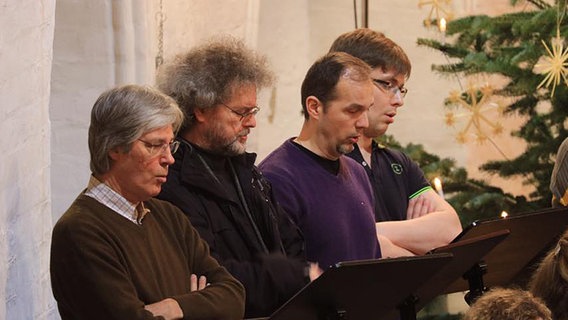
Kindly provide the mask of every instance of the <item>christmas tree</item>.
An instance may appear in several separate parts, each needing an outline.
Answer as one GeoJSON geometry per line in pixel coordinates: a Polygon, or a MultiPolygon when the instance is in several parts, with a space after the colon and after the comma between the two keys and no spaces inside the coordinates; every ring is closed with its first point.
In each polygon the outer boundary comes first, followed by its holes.
{"type": "MultiPolygon", "coordinates": [[[[566,120],[568,115],[568,50],[565,46],[565,36],[568,32],[568,26],[564,18],[566,10],[566,1],[555,1],[554,5],[541,0],[527,0],[522,3],[525,9],[521,12],[511,13],[493,17],[482,15],[469,16],[450,21],[445,26],[446,37],[444,41],[429,39],[418,39],[418,44],[438,51],[448,57],[448,64],[432,65],[434,72],[459,79],[470,79],[476,76],[498,75],[506,80],[503,85],[468,86],[460,92],[452,92],[446,100],[447,113],[446,122],[451,125],[455,120],[455,109],[461,107],[472,114],[466,128],[457,137],[458,142],[466,143],[466,130],[472,129],[478,142],[482,142],[501,132],[503,128],[483,116],[481,109],[489,96],[502,98],[509,103],[498,105],[503,115],[520,115],[525,120],[520,128],[513,128],[510,134],[526,141],[526,151],[515,158],[490,161],[482,165],[480,170],[506,178],[520,176],[525,184],[534,185],[534,190],[528,197],[506,194],[499,188],[489,185],[482,181],[469,179],[463,168],[457,168],[451,160],[443,159],[419,150],[421,146],[408,145],[404,151],[423,155],[415,157],[426,172],[443,176],[445,181],[444,190],[452,193],[449,200],[461,215],[463,224],[483,217],[481,213],[489,213],[493,216],[503,210],[512,213],[521,213],[550,206],[551,193],[549,189],[550,177],[554,163],[554,156],[560,144],[567,136],[566,120]],[[483,124],[493,132],[482,129],[483,124]]],[[[430,17],[427,26],[440,26],[439,17],[430,17]]],[[[512,6],[522,5],[519,0],[510,2],[512,6]]]]}

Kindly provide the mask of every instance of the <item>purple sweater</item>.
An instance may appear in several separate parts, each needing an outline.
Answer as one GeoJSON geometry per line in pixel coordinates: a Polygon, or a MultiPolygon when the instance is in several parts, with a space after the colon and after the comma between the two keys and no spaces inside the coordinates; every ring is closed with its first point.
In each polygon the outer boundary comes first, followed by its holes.
{"type": "Polygon", "coordinates": [[[260,162],[259,168],[272,184],[275,196],[303,232],[306,244],[307,257],[309,261],[318,262],[322,269],[341,261],[381,258],[380,249],[376,234],[373,206],[373,195],[369,180],[363,168],[353,160],[345,156],[340,157],[340,166],[338,174],[334,175],[325,169],[306,153],[298,148],[290,139],[260,162]]]}

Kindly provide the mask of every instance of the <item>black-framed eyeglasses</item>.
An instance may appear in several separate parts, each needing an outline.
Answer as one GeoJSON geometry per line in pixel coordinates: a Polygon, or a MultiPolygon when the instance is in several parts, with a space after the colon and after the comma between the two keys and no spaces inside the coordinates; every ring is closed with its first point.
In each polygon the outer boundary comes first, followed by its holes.
{"type": "Polygon", "coordinates": [[[153,156],[159,153],[161,154],[165,154],[166,150],[170,149],[169,150],[172,155],[178,150],[180,143],[181,142],[176,140],[169,142],[171,143],[165,143],[155,144],[145,141],[141,139],[137,139],[137,140],[142,142],[148,150],[149,154],[153,156]]]}
{"type": "Polygon", "coordinates": [[[379,79],[374,79],[373,77],[372,81],[378,88],[383,90],[389,92],[391,96],[395,96],[398,92],[403,99],[407,95],[408,89],[404,87],[398,87],[396,86],[391,82],[379,79]]]}
{"type": "Polygon", "coordinates": [[[259,106],[249,107],[247,111],[241,112],[237,111],[225,104],[221,102],[220,104],[224,106],[228,109],[233,113],[239,116],[241,118],[239,119],[242,123],[245,119],[248,119],[253,116],[257,114],[260,110],[259,106]]]}

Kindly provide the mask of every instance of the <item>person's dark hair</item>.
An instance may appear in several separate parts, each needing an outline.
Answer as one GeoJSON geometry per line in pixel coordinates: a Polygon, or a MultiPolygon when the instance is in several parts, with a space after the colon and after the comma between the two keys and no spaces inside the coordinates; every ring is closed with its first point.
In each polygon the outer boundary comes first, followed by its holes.
{"type": "Polygon", "coordinates": [[[112,163],[109,152],[116,148],[121,148],[126,152],[130,150],[132,143],[149,131],[172,125],[174,133],[179,129],[183,120],[183,113],[172,98],[155,89],[148,86],[130,85],[124,85],[107,90],[100,95],[92,108],[90,124],[88,134],[88,142],[90,153],[90,167],[93,174],[100,175],[109,171],[112,163]]]}
{"type": "Polygon", "coordinates": [[[555,320],[568,320],[568,231],[566,231],[563,236],[558,242],[556,247],[549,251],[534,273],[529,283],[529,290],[536,296],[544,300],[553,313],[555,320]]]}
{"type": "Polygon", "coordinates": [[[179,55],[170,63],[165,65],[159,70],[157,78],[157,86],[165,93],[175,99],[184,112],[185,118],[182,130],[192,127],[195,108],[204,109],[210,108],[222,102],[230,99],[234,89],[244,85],[253,84],[258,89],[272,85],[275,76],[269,69],[266,57],[248,49],[241,40],[228,36],[221,36],[194,48],[187,53],[179,55]]]}
{"type": "Polygon", "coordinates": [[[345,77],[353,81],[370,81],[370,76],[371,68],[363,61],[346,53],[340,52],[331,52],[318,59],[308,70],[301,87],[302,110],[305,120],[310,119],[307,112],[306,99],[310,96],[314,96],[323,104],[325,112],[326,105],[329,101],[333,101],[336,97],[336,86],[341,77],[345,77]]]}
{"type": "Polygon", "coordinates": [[[411,68],[411,64],[409,58],[401,47],[382,33],[366,28],[360,28],[340,35],[332,44],[329,52],[346,52],[364,61],[373,68],[381,68],[384,72],[391,70],[398,74],[403,74],[406,78],[410,78],[411,68]]]}
{"type": "Polygon", "coordinates": [[[464,316],[463,320],[551,320],[551,312],[541,300],[527,291],[519,289],[494,288],[484,294],[474,302],[464,316]]]}
{"type": "Polygon", "coordinates": [[[565,138],[558,149],[553,169],[550,180],[550,189],[552,193],[552,206],[557,207],[568,206],[568,170],[568,138],[565,138]]]}

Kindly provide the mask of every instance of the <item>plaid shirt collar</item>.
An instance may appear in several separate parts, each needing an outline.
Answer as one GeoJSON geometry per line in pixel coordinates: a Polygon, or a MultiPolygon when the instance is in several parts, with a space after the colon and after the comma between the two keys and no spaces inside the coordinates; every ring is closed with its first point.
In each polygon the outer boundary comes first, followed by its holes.
{"type": "Polygon", "coordinates": [[[127,200],[121,195],[104,183],[100,181],[95,177],[91,175],[85,195],[89,196],[131,221],[140,225],[144,217],[150,210],[146,208],[142,201],[138,205],[134,205],[127,200]]]}

